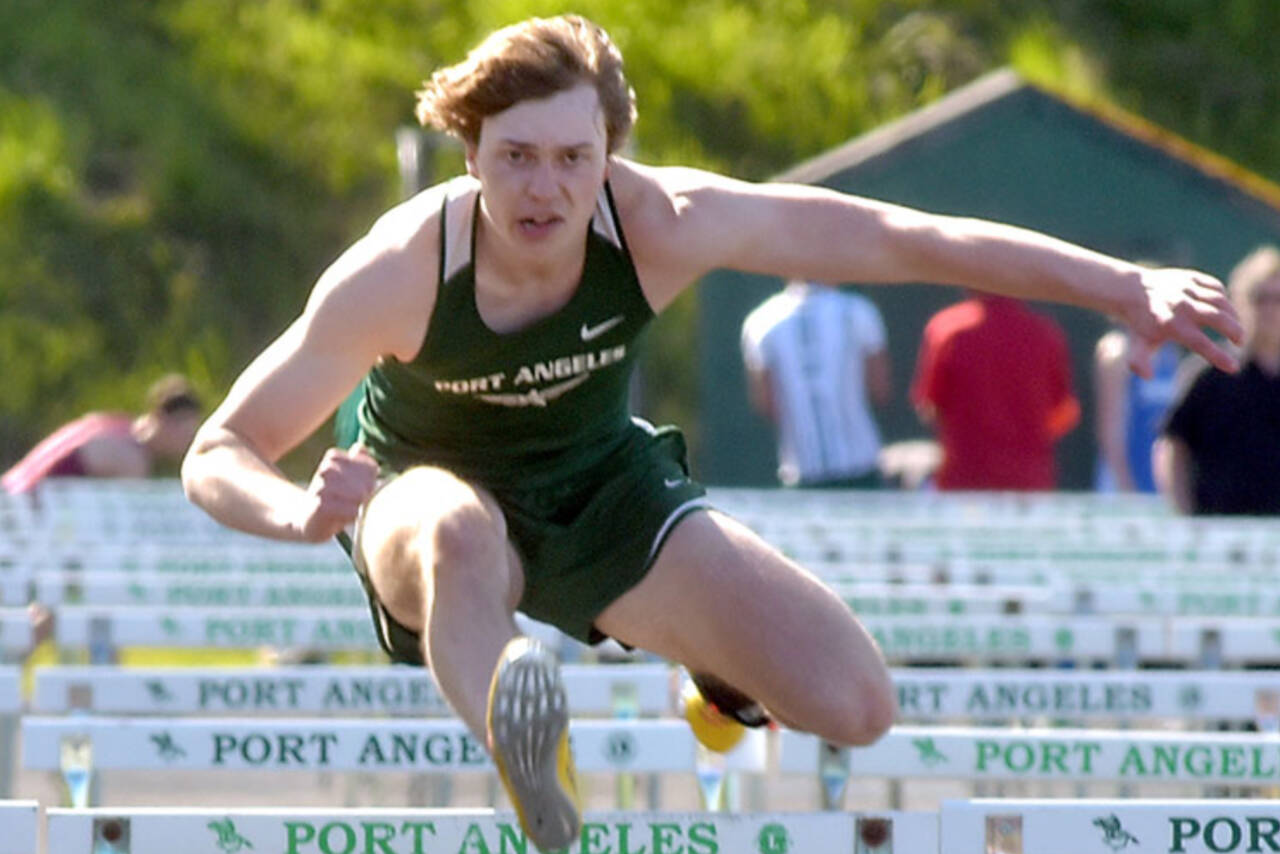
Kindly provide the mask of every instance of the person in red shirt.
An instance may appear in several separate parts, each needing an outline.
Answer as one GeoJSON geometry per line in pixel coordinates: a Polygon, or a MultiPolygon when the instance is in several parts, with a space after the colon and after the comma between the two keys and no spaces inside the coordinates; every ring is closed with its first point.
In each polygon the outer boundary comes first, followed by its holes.
{"type": "Polygon", "coordinates": [[[941,490],[1048,490],[1056,486],[1055,443],[1080,421],[1080,406],[1072,391],[1071,372],[1065,335],[1055,321],[1032,311],[1020,301],[1001,296],[977,295],[937,313],[926,326],[911,395],[920,418],[935,428],[943,454],[935,484],[941,490]]]}
{"type": "Polygon", "coordinates": [[[158,459],[180,460],[189,446],[202,418],[202,406],[188,381],[177,374],[164,377],[149,389],[147,411],[139,415],[111,412],[91,412],[61,426],[35,446],[0,478],[0,486],[10,494],[28,493],[48,477],[146,477],[158,459]]]}

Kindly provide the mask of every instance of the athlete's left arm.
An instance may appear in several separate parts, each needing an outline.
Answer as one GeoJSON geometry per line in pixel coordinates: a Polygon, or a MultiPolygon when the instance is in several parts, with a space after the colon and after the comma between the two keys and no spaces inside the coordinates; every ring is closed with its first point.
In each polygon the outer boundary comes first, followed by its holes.
{"type": "MultiPolygon", "coordinates": [[[[654,302],[660,308],[688,283],[715,268],[822,281],[877,283],[924,282],[958,286],[1025,299],[1047,300],[1087,307],[1121,319],[1149,346],[1174,339],[1226,371],[1236,369],[1235,355],[1205,334],[1209,328],[1236,342],[1242,327],[1219,280],[1192,270],[1150,269],[1029,230],[985,220],[939,215],[812,186],[778,183],[754,184],[692,169],[650,169],[626,163],[634,182],[650,187],[643,197],[637,266],[654,302]]],[[[1148,347],[1135,348],[1135,369],[1149,373],[1148,347]]]]}

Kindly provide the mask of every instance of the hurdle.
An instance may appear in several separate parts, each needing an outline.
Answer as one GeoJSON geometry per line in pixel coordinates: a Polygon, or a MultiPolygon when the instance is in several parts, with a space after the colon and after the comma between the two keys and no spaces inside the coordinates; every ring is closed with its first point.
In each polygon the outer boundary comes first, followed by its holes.
{"type": "MultiPolygon", "coordinates": [[[[428,670],[414,667],[316,666],[279,668],[193,668],[41,667],[35,673],[31,712],[44,715],[74,711],[105,715],[344,715],[449,716],[453,714],[428,670]]],[[[658,716],[672,711],[675,673],[667,664],[630,663],[611,665],[564,664],[560,671],[573,715],[614,715],[623,707],[631,715],[658,716]]]]}
{"type": "MultiPolygon", "coordinates": [[[[484,748],[459,720],[351,719],[322,718],[281,720],[229,718],[178,719],[166,718],[25,717],[21,720],[24,769],[59,773],[66,784],[68,805],[89,807],[97,797],[97,780],[111,770],[162,770],[169,772],[216,772],[224,770],[256,770],[316,772],[403,772],[428,778],[480,773],[496,782],[492,763],[484,748]]],[[[696,776],[708,807],[716,808],[726,775],[762,774],[766,767],[766,734],[751,730],[739,745],[708,769],[690,729],[683,720],[620,719],[575,719],[569,723],[579,773],[604,773],[625,779],[634,774],[687,773],[696,776]]],[[[496,785],[490,788],[490,798],[497,798],[496,785]]]]}
{"type": "MultiPolygon", "coordinates": [[[[891,778],[944,778],[989,781],[1027,780],[1081,782],[1227,784],[1246,786],[1273,786],[1280,782],[1280,739],[1254,733],[1207,733],[1090,729],[1014,729],[990,727],[926,727],[905,725],[894,728],[874,745],[849,749],[848,768],[858,775],[891,778]]],[[[783,773],[813,774],[823,765],[825,746],[815,737],[790,731],[781,732],[778,769],[783,773]]]]}
{"type": "MultiPolygon", "coordinates": [[[[230,718],[194,719],[25,716],[21,722],[24,767],[34,770],[60,771],[61,750],[64,743],[77,742],[88,745],[95,769],[241,770],[250,769],[291,770],[458,772],[490,772],[494,769],[484,748],[459,720],[347,719],[330,718],[282,720],[230,718]]],[[[694,770],[696,740],[684,720],[624,719],[574,719],[569,726],[578,768],[585,772],[670,772],[694,770]]],[[[765,769],[764,732],[750,731],[742,744],[726,755],[728,770],[759,773],[765,769]]]]}
{"type": "Polygon", "coordinates": [[[300,647],[324,651],[375,651],[379,649],[366,608],[306,608],[292,612],[275,608],[197,608],[142,606],[118,608],[82,605],[59,607],[55,627],[56,642],[63,648],[146,646],[161,647],[203,647],[243,649],[261,646],[300,647]]]}
{"type": "Polygon", "coordinates": [[[863,624],[879,645],[886,659],[893,663],[909,663],[913,661],[1000,662],[1019,663],[1032,660],[1055,662],[1063,660],[1113,662],[1166,658],[1165,619],[1153,617],[1115,618],[1017,614],[1013,615],[937,615],[924,622],[916,617],[896,617],[869,616],[862,619],[863,624]]]}
{"type": "Polygon", "coordinates": [[[37,849],[37,839],[40,820],[38,803],[33,800],[0,800],[0,854],[34,854],[37,849]]]}
{"type": "Polygon", "coordinates": [[[930,722],[961,719],[1012,720],[1049,717],[1056,720],[1125,721],[1148,720],[1212,720],[1255,721],[1263,731],[1275,731],[1280,713],[1280,671],[1192,671],[1033,669],[894,668],[891,673],[897,692],[900,715],[904,720],[930,722]]]}
{"type": "Polygon", "coordinates": [[[99,572],[125,574],[150,573],[179,576],[239,573],[274,576],[319,576],[352,577],[351,561],[335,543],[301,544],[262,540],[257,544],[236,539],[226,541],[143,541],[124,544],[115,542],[77,541],[52,545],[24,561],[42,576],[59,573],[99,572]]]}
{"type": "MultiPolygon", "coordinates": [[[[580,835],[565,854],[712,854],[716,852],[834,854],[1076,854],[1083,852],[1138,854],[1218,854],[1280,851],[1280,801],[967,799],[944,801],[937,811],[726,813],[692,812],[585,812],[580,835]]],[[[495,854],[527,854],[535,850],[525,837],[513,811],[478,809],[453,810],[130,807],[115,809],[48,809],[45,818],[49,851],[59,854],[171,854],[177,844],[189,851],[228,852],[267,851],[282,854],[437,854],[474,851],[495,854]]],[[[31,852],[34,848],[6,848],[0,841],[0,854],[31,852]]],[[[34,841],[35,805],[30,803],[29,827],[34,841]]]]}
{"type": "MultiPolygon", "coordinates": [[[[272,852],[276,854],[435,854],[439,852],[490,852],[494,854],[528,854],[537,850],[526,839],[513,812],[486,810],[357,810],[179,809],[67,810],[54,808],[47,812],[48,847],[59,854],[172,854],[176,846],[195,852],[272,852]]],[[[822,813],[588,812],[584,814],[580,838],[567,849],[568,854],[602,854],[616,852],[656,854],[712,854],[716,852],[762,852],[768,854],[873,851],[935,852],[939,849],[937,813],[822,813]],[[860,835],[878,842],[889,840],[894,848],[855,847],[860,835]]]]}
{"type": "Polygon", "coordinates": [[[161,572],[63,571],[39,575],[34,581],[36,600],[48,606],[90,603],[95,606],[135,606],[256,607],[282,608],[299,607],[367,607],[366,595],[354,572],[337,575],[300,576],[296,575],[273,576],[239,571],[190,577],[161,572]]]}
{"type": "Polygon", "coordinates": [[[1023,799],[977,799],[944,802],[939,812],[940,854],[1080,854],[1084,852],[1122,852],[1126,854],[1215,854],[1280,851],[1280,800],[1117,800],[1079,799],[1054,801],[1023,799]]]}

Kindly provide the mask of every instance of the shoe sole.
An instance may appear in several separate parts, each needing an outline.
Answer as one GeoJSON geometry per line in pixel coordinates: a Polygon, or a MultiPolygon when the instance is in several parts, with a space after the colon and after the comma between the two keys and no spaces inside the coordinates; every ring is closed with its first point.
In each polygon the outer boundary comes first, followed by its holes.
{"type": "Polygon", "coordinates": [[[489,693],[488,722],[495,764],[527,837],[541,850],[558,850],[568,847],[579,835],[581,821],[576,796],[576,781],[567,740],[568,714],[567,701],[556,658],[541,645],[525,638],[516,638],[504,650],[494,674],[489,693]]]}

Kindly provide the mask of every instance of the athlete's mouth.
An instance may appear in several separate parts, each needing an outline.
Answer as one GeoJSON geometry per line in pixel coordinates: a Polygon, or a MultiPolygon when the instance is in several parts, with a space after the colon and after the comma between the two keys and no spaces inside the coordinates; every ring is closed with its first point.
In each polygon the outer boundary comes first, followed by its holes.
{"type": "Polygon", "coordinates": [[[555,224],[561,220],[560,216],[552,215],[538,217],[525,217],[520,219],[519,223],[522,227],[529,228],[540,228],[555,224]]]}

